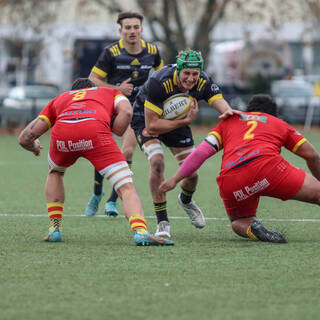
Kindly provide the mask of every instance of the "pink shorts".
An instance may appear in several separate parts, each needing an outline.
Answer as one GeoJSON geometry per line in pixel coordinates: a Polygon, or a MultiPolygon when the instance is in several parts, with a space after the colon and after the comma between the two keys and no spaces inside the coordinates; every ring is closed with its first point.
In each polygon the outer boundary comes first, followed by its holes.
{"type": "Polygon", "coordinates": [[[216,179],[219,186],[221,199],[223,199],[226,210],[231,220],[239,218],[252,216],[256,214],[260,196],[267,196],[281,199],[285,201],[292,198],[301,188],[304,182],[306,173],[301,169],[295,167],[286,161],[280,155],[273,157],[261,157],[241,167],[233,169],[216,179]]]}
{"type": "Polygon", "coordinates": [[[122,161],[126,161],[124,157],[116,143],[113,139],[111,135],[110,129],[106,128],[102,123],[96,120],[86,120],[86,121],[71,123],[65,123],[60,121],[55,124],[51,132],[51,136],[49,154],[48,158],[51,165],[57,166],[62,168],[66,168],[74,164],[79,157],[83,157],[89,160],[95,168],[99,171],[112,164],[122,161]]]}

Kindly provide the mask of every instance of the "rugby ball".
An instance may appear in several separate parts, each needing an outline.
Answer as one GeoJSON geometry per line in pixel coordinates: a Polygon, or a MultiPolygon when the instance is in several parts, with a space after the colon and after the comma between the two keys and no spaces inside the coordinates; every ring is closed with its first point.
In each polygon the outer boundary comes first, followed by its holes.
{"type": "Polygon", "coordinates": [[[193,101],[193,97],[187,94],[183,93],[179,94],[177,94],[170,97],[166,100],[164,101],[163,106],[163,111],[162,118],[169,120],[178,119],[183,119],[187,114],[190,109],[192,101],[193,101]]]}

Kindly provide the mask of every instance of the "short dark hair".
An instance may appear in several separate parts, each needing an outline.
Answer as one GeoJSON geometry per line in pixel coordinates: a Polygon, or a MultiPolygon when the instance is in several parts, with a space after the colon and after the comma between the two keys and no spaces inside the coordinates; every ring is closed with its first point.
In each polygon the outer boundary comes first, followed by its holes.
{"type": "Polygon", "coordinates": [[[122,27],[122,20],[128,18],[136,18],[140,20],[141,24],[142,24],[144,17],[141,13],[130,11],[127,11],[119,13],[117,21],[117,23],[121,25],[122,27]]]}
{"type": "Polygon", "coordinates": [[[277,116],[278,110],[277,105],[273,98],[269,95],[265,94],[257,94],[252,97],[249,101],[246,110],[248,112],[254,112],[254,111],[258,112],[262,112],[270,114],[274,116],[277,116]]]}
{"type": "Polygon", "coordinates": [[[71,89],[72,90],[87,88],[91,87],[95,87],[95,85],[90,79],[86,78],[77,78],[73,83],[71,89]]]}

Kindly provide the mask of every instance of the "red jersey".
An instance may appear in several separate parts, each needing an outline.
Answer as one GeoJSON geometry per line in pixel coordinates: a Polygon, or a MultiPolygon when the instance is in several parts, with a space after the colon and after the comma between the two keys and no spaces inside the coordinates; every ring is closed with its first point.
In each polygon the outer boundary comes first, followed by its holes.
{"type": "Polygon", "coordinates": [[[282,145],[283,146],[294,153],[302,143],[307,140],[301,134],[288,124],[282,120],[269,114],[258,112],[246,112],[239,116],[235,115],[221,122],[208,133],[215,135],[220,144],[220,148],[224,148],[224,150],[220,174],[223,174],[232,169],[252,159],[262,156],[274,156],[280,154],[282,145]]]}
{"type": "Polygon", "coordinates": [[[50,127],[54,126],[55,122],[61,120],[67,120],[76,119],[81,121],[81,119],[94,119],[103,123],[106,127],[110,129],[110,122],[113,117],[114,111],[115,101],[119,96],[124,97],[122,93],[118,90],[104,87],[94,87],[92,88],[88,88],[68,91],[53,99],[40,113],[39,117],[45,119],[49,126],[50,127]]]}

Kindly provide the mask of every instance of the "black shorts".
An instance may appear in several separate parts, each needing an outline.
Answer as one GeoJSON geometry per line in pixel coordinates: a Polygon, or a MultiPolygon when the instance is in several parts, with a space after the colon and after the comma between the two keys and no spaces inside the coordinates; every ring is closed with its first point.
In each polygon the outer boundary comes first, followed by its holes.
{"type": "Polygon", "coordinates": [[[136,138],[138,143],[141,149],[143,144],[150,140],[157,139],[164,143],[168,147],[182,148],[187,147],[195,145],[194,144],[193,138],[191,130],[189,126],[184,126],[171,131],[166,133],[155,136],[150,135],[146,130],[145,125],[144,118],[140,117],[134,117],[131,123],[131,126],[135,133],[136,138]]]}

